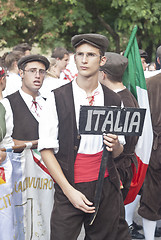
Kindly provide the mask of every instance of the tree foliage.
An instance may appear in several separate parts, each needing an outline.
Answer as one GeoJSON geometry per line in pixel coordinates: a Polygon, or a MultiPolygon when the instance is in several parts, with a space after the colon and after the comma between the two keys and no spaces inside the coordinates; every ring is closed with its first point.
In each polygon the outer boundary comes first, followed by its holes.
{"type": "Polygon", "coordinates": [[[161,42],[160,32],[161,20],[161,4],[160,0],[109,0],[107,1],[101,0],[25,0],[1,0],[0,19],[1,28],[0,29],[0,47],[12,47],[21,42],[27,42],[31,44],[37,44],[40,48],[45,50],[53,48],[57,46],[64,46],[70,49],[71,47],[70,40],[73,35],[83,33],[91,32],[104,34],[109,38],[110,42],[109,50],[119,52],[125,49],[130,35],[134,25],[138,25],[138,30],[137,35],[139,46],[152,52],[161,42]]]}

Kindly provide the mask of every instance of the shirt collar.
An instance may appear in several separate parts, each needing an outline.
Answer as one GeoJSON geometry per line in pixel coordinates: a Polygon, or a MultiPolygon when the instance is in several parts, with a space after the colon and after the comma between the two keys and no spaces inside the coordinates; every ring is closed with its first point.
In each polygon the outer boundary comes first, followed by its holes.
{"type": "MultiPolygon", "coordinates": [[[[72,81],[73,85],[73,89],[75,89],[77,91],[81,91],[85,93],[86,94],[85,90],[84,90],[78,86],[77,81],[76,83],[76,79],[75,79],[72,81]]],[[[96,91],[101,92],[102,91],[102,87],[99,81],[98,80],[98,85],[96,89],[95,88],[91,95],[93,95],[96,91]]]]}
{"type": "MultiPolygon", "coordinates": [[[[20,94],[24,100],[28,101],[32,101],[33,99],[33,97],[29,94],[26,93],[21,89],[19,90],[20,94]]],[[[38,101],[39,101],[39,100],[41,97],[40,93],[38,91],[38,96],[36,96],[35,100],[38,101]]]]}

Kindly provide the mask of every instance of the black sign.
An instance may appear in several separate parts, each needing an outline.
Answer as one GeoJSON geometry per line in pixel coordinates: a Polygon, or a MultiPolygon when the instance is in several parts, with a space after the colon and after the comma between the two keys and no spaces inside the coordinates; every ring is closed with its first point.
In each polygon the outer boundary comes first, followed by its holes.
{"type": "Polygon", "coordinates": [[[135,108],[128,108],[97,106],[81,106],[80,110],[79,127],[79,133],[82,134],[90,134],[101,135],[105,132],[106,133],[112,133],[118,135],[134,135],[139,136],[143,133],[142,132],[146,110],[147,109],[135,108]]]}

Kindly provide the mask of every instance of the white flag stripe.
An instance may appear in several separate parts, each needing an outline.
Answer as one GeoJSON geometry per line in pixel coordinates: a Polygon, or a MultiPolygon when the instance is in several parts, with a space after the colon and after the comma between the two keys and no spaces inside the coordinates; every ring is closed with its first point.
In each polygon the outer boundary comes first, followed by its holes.
{"type": "Polygon", "coordinates": [[[137,86],[136,86],[138,101],[140,108],[146,108],[146,112],[144,124],[142,135],[139,139],[135,149],[137,156],[139,156],[142,161],[144,164],[148,164],[149,162],[150,157],[151,153],[150,149],[151,149],[153,141],[153,133],[151,119],[149,103],[148,99],[148,95],[147,90],[141,88],[137,86]]]}

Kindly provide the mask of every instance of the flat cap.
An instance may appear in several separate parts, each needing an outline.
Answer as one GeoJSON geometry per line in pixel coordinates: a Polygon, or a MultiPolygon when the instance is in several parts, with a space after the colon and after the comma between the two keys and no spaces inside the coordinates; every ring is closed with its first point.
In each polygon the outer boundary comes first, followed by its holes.
{"type": "Polygon", "coordinates": [[[161,47],[160,45],[157,49],[157,53],[156,51],[157,57],[161,58],[161,47]]]}
{"type": "Polygon", "coordinates": [[[27,64],[29,62],[34,62],[34,61],[43,63],[45,65],[46,71],[49,67],[50,63],[47,58],[43,56],[38,54],[39,55],[34,55],[30,54],[32,55],[28,55],[21,58],[18,62],[18,67],[19,69],[23,69],[25,64],[27,64]]]}
{"type": "Polygon", "coordinates": [[[107,59],[105,64],[104,65],[100,67],[100,70],[115,77],[122,78],[124,72],[128,64],[128,59],[125,57],[119,54],[112,52],[106,52],[105,55],[107,59]]]}
{"type": "Polygon", "coordinates": [[[80,45],[84,43],[87,43],[101,50],[102,53],[104,54],[107,49],[108,45],[109,45],[109,41],[108,41],[107,37],[104,36],[99,34],[95,34],[91,33],[92,34],[84,34],[76,35],[72,37],[71,42],[74,48],[75,48],[80,45]]]}
{"type": "Polygon", "coordinates": [[[148,56],[147,52],[141,49],[139,49],[140,57],[143,58],[147,58],[148,56]]]}

